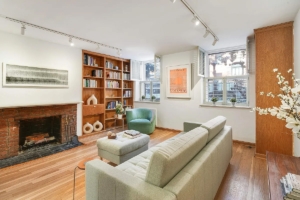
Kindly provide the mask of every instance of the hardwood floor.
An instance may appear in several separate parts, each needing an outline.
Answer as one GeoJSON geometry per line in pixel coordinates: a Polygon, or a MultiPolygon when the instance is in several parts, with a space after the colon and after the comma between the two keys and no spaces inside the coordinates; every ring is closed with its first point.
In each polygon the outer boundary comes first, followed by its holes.
{"type": "MultiPolygon", "coordinates": [[[[86,144],[85,145],[46,157],[10,167],[0,169],[0,200],[17,199],[65,199],[73,199],[73,175],[74,169],[79,161],[85,158],[100,158],[97,156],[96,139],[105,135],[104,133],[87,137],[83,137],[79,140],[86,144]]],[[[254,158],[255,148],[248,148],[246,144],[233,143],[233,156],[217,195],[216,199],[240,200],[245,199],[261,200],[268,199],[268,191],[267,178],[266,161],[263,159],[254,158]]],[[[151,136],[150,147],[155,145],[177,134],[178,132],[170,130],[156,129],[151,136]]],[[[76,184],[75,199],[85,199],[85,180],[84,171],[77,169],[76,176],[76,184]]]]}

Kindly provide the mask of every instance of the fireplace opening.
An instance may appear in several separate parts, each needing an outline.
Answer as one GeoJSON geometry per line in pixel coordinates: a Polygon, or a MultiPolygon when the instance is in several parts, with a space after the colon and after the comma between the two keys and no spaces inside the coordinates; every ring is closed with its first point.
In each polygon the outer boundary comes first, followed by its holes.
{"type": "Polygon", "coordinates": [[[19,138],[19,142],[20,150],[24,150],[28,149],[32,147],[39,146],[52,142],[57,142],[61,141],[61,116],[53,116],[49,117],[45,117],[41,118],[29,119],[20,120],[19,138]]]}

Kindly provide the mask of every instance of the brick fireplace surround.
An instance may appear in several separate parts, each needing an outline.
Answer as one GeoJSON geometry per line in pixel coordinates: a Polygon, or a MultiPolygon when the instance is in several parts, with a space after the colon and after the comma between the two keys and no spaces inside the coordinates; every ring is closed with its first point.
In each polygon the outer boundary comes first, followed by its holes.
{"type": "Polygon", "coordinates": [[[61,140],[61,144],[66,142],[65,134],[66,136],[66,117],[70,119],[69,121],[70,131],[70,136],[76,135],[77,108],[77,104],[71,104],[69,105],[60,105],[42,106],[26,107],[12,108],[8,108],[0,109],[0,159],[2,159],[18,155],[19,147],[19,125],[20,125],[19,121],[25,119],[30,119],[46,117],[55,116],[61,115],[61,140]]]}

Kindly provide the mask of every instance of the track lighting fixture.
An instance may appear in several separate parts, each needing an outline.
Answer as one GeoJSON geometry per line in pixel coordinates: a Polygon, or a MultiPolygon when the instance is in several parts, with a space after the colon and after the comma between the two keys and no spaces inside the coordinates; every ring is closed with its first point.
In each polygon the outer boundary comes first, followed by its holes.
{"type": "Polygon", "coordinates": [[[215,38],[214,39],[214,40],[212,44],[214,46],[218,40],[215,38]]]}
{"type": "Polygon", "coordinates": [[[200,22],[196,15],[194,15],[194,19],[193,17],[192,21],[197,27],[200,23],[200,22]]]}
{"type": "Polygon", "coordinates": [[[25,33],[26,28],[24,24],[22,24],[21,30],[21,34],[24,35],[25,33]]]}
{"type": "Polygon", "coordinates": [[[208,29],[206,29],[206,31],[204,35],[203,36],[205,39],[207,37],[209,33],[208,29]]]}
{"type": "Polygon", "coordinates": [[[23,21],[5,16],[0,14],[0,17],[16,23],[18,23],[22,25],[21,30],[21,34],[24,35],[25,33],[26,28],[25,26],[33,27],[34,28],[49,32],[69,38],[69,42],[72,47],[74,44],[72,41],[72,39],[74,39],[88,43],[98,45],[99,47],[101,46],[112,49],[121,51],[122,49],[101,43],[97,42],[87,39],[79,37],[62,32],[51,29],[33,24],[23,21]]]}
{"type": "Polygon", "coordinates": [[[98,43],[96,49],[96,50],[100,49],[100,47],[98,43]]]}
{"type": "Polygon", "coordinates": [[[69,40],[70,46],[74,46],[74,43],[72,41],[72,37],[70,37],[69,40]]]}
{"type": "MultiPolygon", "coordinates": [[[[208,26],[197,14],[193,8],[188,4],[186,0],[180,0],[181,3],[192,13],[194,17],[193,16],[192,22],[197,26],[201,23],[206,29],[206,31],[204,35],[203,36],[204,38],[208,36],[208,34],[211,34],[214,38],[213,45],[215,45],[218,40],[219,40],[217,36],[214,33],[208,26]]],[[[173,3],[175,3],[176,0],[169,0],[173,3]]]]}

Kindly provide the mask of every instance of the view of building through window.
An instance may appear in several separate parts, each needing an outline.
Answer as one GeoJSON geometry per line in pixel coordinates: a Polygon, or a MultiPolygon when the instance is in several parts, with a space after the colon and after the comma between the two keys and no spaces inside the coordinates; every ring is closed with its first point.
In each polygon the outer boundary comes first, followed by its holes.
{"type": "Polygon", "coordinates": [[[210,101],[212,97],[217,97],[219,102],[223,104],[229,104],[231,98],[236,98],[238,104],[247,104],[248,99],[247,94],[248,84],[248,80],[246,64],[246,50],[238,50],[234,51],[211,54],[208,55],[209,65],[209,76],[210,78],[206,78],[206,86],[205,90],[206,92],[205,99],[206,103],[210,101]]]}
{"type": "Polygon", "coordinates": [[[147,61],[149,62],[144,62],[145,71],[144,69],[145,74],[144,75],[144,80],[146,81],[141,81],[140,83],[141,95],[144,95],[146,100],[151,100],[151,97],[154,96],[156,97],[156,101],[159,101],[160,99],[160,62],[157,62],[155,66],[154,61],[147,61]]]}

